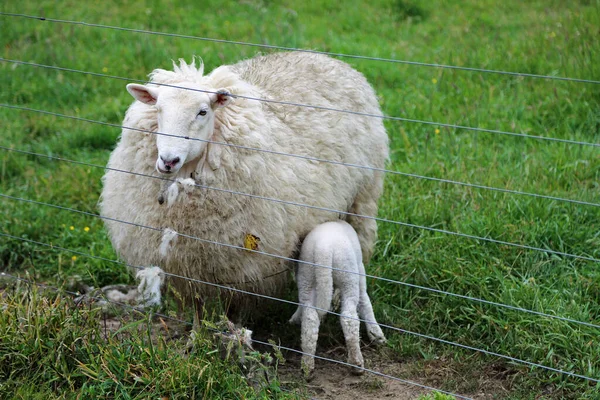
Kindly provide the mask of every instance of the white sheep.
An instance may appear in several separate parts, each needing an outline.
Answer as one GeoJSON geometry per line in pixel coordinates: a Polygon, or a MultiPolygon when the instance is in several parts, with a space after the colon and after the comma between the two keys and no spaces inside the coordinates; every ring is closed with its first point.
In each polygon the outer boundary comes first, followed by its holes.
{"type": "MultiPolygon", "coordinates": [[[[348,354],[348,363],[364,367],[359,338],[360,324],[359,318],[365,321],[367,333],[371,341],[381,345],[387,341],[375,319],[371,302],[366,290],[366,278],[358,236],[352,227],[344,221],[335,221],[321,224],[311,231],[302,244],[299,260],[296,273],[300,306],[291,318],[289,323],[301,323],[301,344],[303,353],[302,360],[302,368],[307,374],[314,370],[314,355],[316,350],[320,321],[331,306],[334,289],[339,290],[341,301],[340,320],[344,335],[348,354]],[[330,268],[319,267],[311,264],[319,264],[330,268]]],[[[352,369],[357,374],[363,373],[363,369],[352,369]]]]}
{"type": "MultiPolygon", "coordinates": [[[[381,118],[258,101],[248,97],[307,104],[381,115],[376,95],[364,77],[345,63],[322,55],[299,53],[279,53],[252,58],[234,65],[220,67],[203,76],[203,65],[181,63],[173,71],[153,70],[149,85],[129,84],[126,89],[137,99],[127,112],[121,137],[109,160],[100,202],[100,214],[111,219],[105,221],[111,242],[119,256],[132,265],[158,265],[167,272],[272,296],[280,296],[291,278],[291,263],[275,258],[180,236],[162,257],[161,251],[162,232],[114,221],[121,220],[161,229],[169,228],[179,233],[226,244],[244,246],[245,237],[255,238],[259,250],[287,257],[295,255],[302,238],[316,226],[333,218],[331,212],[272,202],[188,185],[184,180],[189,178],[198,184],[373,216],[377,215],[377,202],[383,189],[383,172],[376,170],[356,168],[261,152],[233,146],[242,146],[382,168],[388,156],[388,140],[381,118]],[[172,206],[161,205],[157,199],[165,200],[163,183],[158,179],[123,173],[118,170],[170,178],[183,186],[184,192],[169,187],[172,206]],[[154,84],[166,84],[193,89],[187,90],[154,84]],[[157,135],[139,130],[164,133],[172,136],[157,135]]],[[[236,294],[201,284],[173,278],[173,286],[187,299],[221,296],[227,299],[236,294]]],[[[348,216],[348,221],[358,233],[365,262],[369,259],[377,236],[376,221],[348,216]]],[[[256,302],[232,301],[239,311],[255,309],[256,302]]],[[[238,295],[237,300],[248,300],[249,296],[238,295]]]]}

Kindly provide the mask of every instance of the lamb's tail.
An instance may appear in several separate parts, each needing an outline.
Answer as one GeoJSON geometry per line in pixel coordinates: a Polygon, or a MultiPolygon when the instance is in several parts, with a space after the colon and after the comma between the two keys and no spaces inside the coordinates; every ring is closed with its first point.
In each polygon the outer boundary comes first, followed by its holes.
{"type": "Polygon", "coordinates": [[[311,265],[307,266],[310,268],[315,268],[315,277],[316,281],[315,286],[316,290],[315,305],[319,310],[317,310],[320,318],[321,318],[331,309],[333,294],[333,270],[325,267],[331,267],[333,261],[331,252],[327,252],[327,254],[319,254],[315,259],[315,264],[326,266],[324,267],[311,265]]]}

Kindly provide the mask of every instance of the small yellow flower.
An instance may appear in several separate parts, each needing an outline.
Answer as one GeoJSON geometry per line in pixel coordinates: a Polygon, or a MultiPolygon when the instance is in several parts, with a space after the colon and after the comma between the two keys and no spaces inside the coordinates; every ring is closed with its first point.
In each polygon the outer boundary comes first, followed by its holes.
{"type": "Polygon", "coordinates": [[[440,132],[440,130],[436,128],[435,131],[435,133],[437,136],[440,132]]]}
{"type": "Polygon", "coordinates": [[[77,255],[76,257],[75,255],[71,257],[71,259],[73,262],[77,260],[77,255]]]}
{"type": "Polygon", "coordinates": [[[103,67],[102,70],[103,73],[107,73],[108,72],[108,68],[107,67],[103,67]]]}
{"type": "Polygon", "coordinates": [[[89,232],[90,228],[86,226],[85,228],[84,226],[84,231],[87,232],[89,232]]]}
{"type": "Polygon", "coordinates": [[[70,226],[69,229],[73,231],[75,228],[74,226],[70,226]]]}
{"type": "Polygon", "coordinates": [[[436,84],[437,83],[437,79],[435,78],[433,78],[432,81],[433,84],[436,84]]]}

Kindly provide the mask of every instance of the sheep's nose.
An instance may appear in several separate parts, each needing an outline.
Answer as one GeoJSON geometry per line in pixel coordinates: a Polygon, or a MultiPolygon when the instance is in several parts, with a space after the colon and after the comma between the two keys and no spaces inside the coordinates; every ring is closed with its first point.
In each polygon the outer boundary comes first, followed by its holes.
{"type": "Polygon", "coordinates": [[[164,164],[166,170],[169,171],[179,163],[180,159],[179,157],[175,157],[175,158],[171,160],[167,160],[161,156],[162,157],[160,157],[164,164]]]}

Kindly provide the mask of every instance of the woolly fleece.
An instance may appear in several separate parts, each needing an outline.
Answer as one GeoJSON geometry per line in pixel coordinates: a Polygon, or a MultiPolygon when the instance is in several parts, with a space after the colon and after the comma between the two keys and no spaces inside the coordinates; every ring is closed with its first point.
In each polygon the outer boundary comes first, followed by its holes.
{"type": "MultiPolygon", "coordinates": [[[[99,209],[103,216],[195,236],[203,239],[242,246],[247,233],[260,238],[259,250],[288,257],[294,257],[304,236],[319,224],[343,217],[338,214],[198,188],[188,193],[182,193],[171,207],[159,204],[157,198],[162,190],[160,180],[108,170],[104,177],[99,209]]],[[[200,157],[185,164],[173,179],[194,177],[199,184],[373,216],[377,215],[377,202],[382,192],[383,172],[312,161],[209,143],[200,157]]],[[[214,133],[210,140],[361,165],[383,168],[388,155],[388,139],[381,119],[357,115],[257,101],[238,97],[231,104],[216,110],[214,133]]],[[[364,77],[345,63],[322,55],[299,53],[277,53],[257,57],[229,66],[220,66],[204,77],[203,66],[183,62],[172,71],[157,69],[150,74],[151,82],[176,85],[194,82],[209,90],[225,88],[234,95],[307,104],[381,115],[376,95],[364,77]]],[[[159,251],[163,233],[112,221],[105,221],[115,251],[128,263],[141,266],[157,265],[169,272],[267,295],[279,296],[291,278],[292,264],[275,258],[181,237],[163,259],[159,251]]],[[[156,135],[124,128],[107,167],[158,176],[155,168],[157,156],[156,135]]],[[[136,101],[127,110],[123,126],[156,132],[158,127],[155,107],[136,101]]],[[[358,234],[365,263],[369,260],[377,235],[376,221],[348,216],[348,221],[358,234]]],[[[172,284],[187,298],[219,295],[218,290],[206,285],[173,279],[172,284]]],[[[252,303],[234,302],[239,305],[252,303]]]]}

